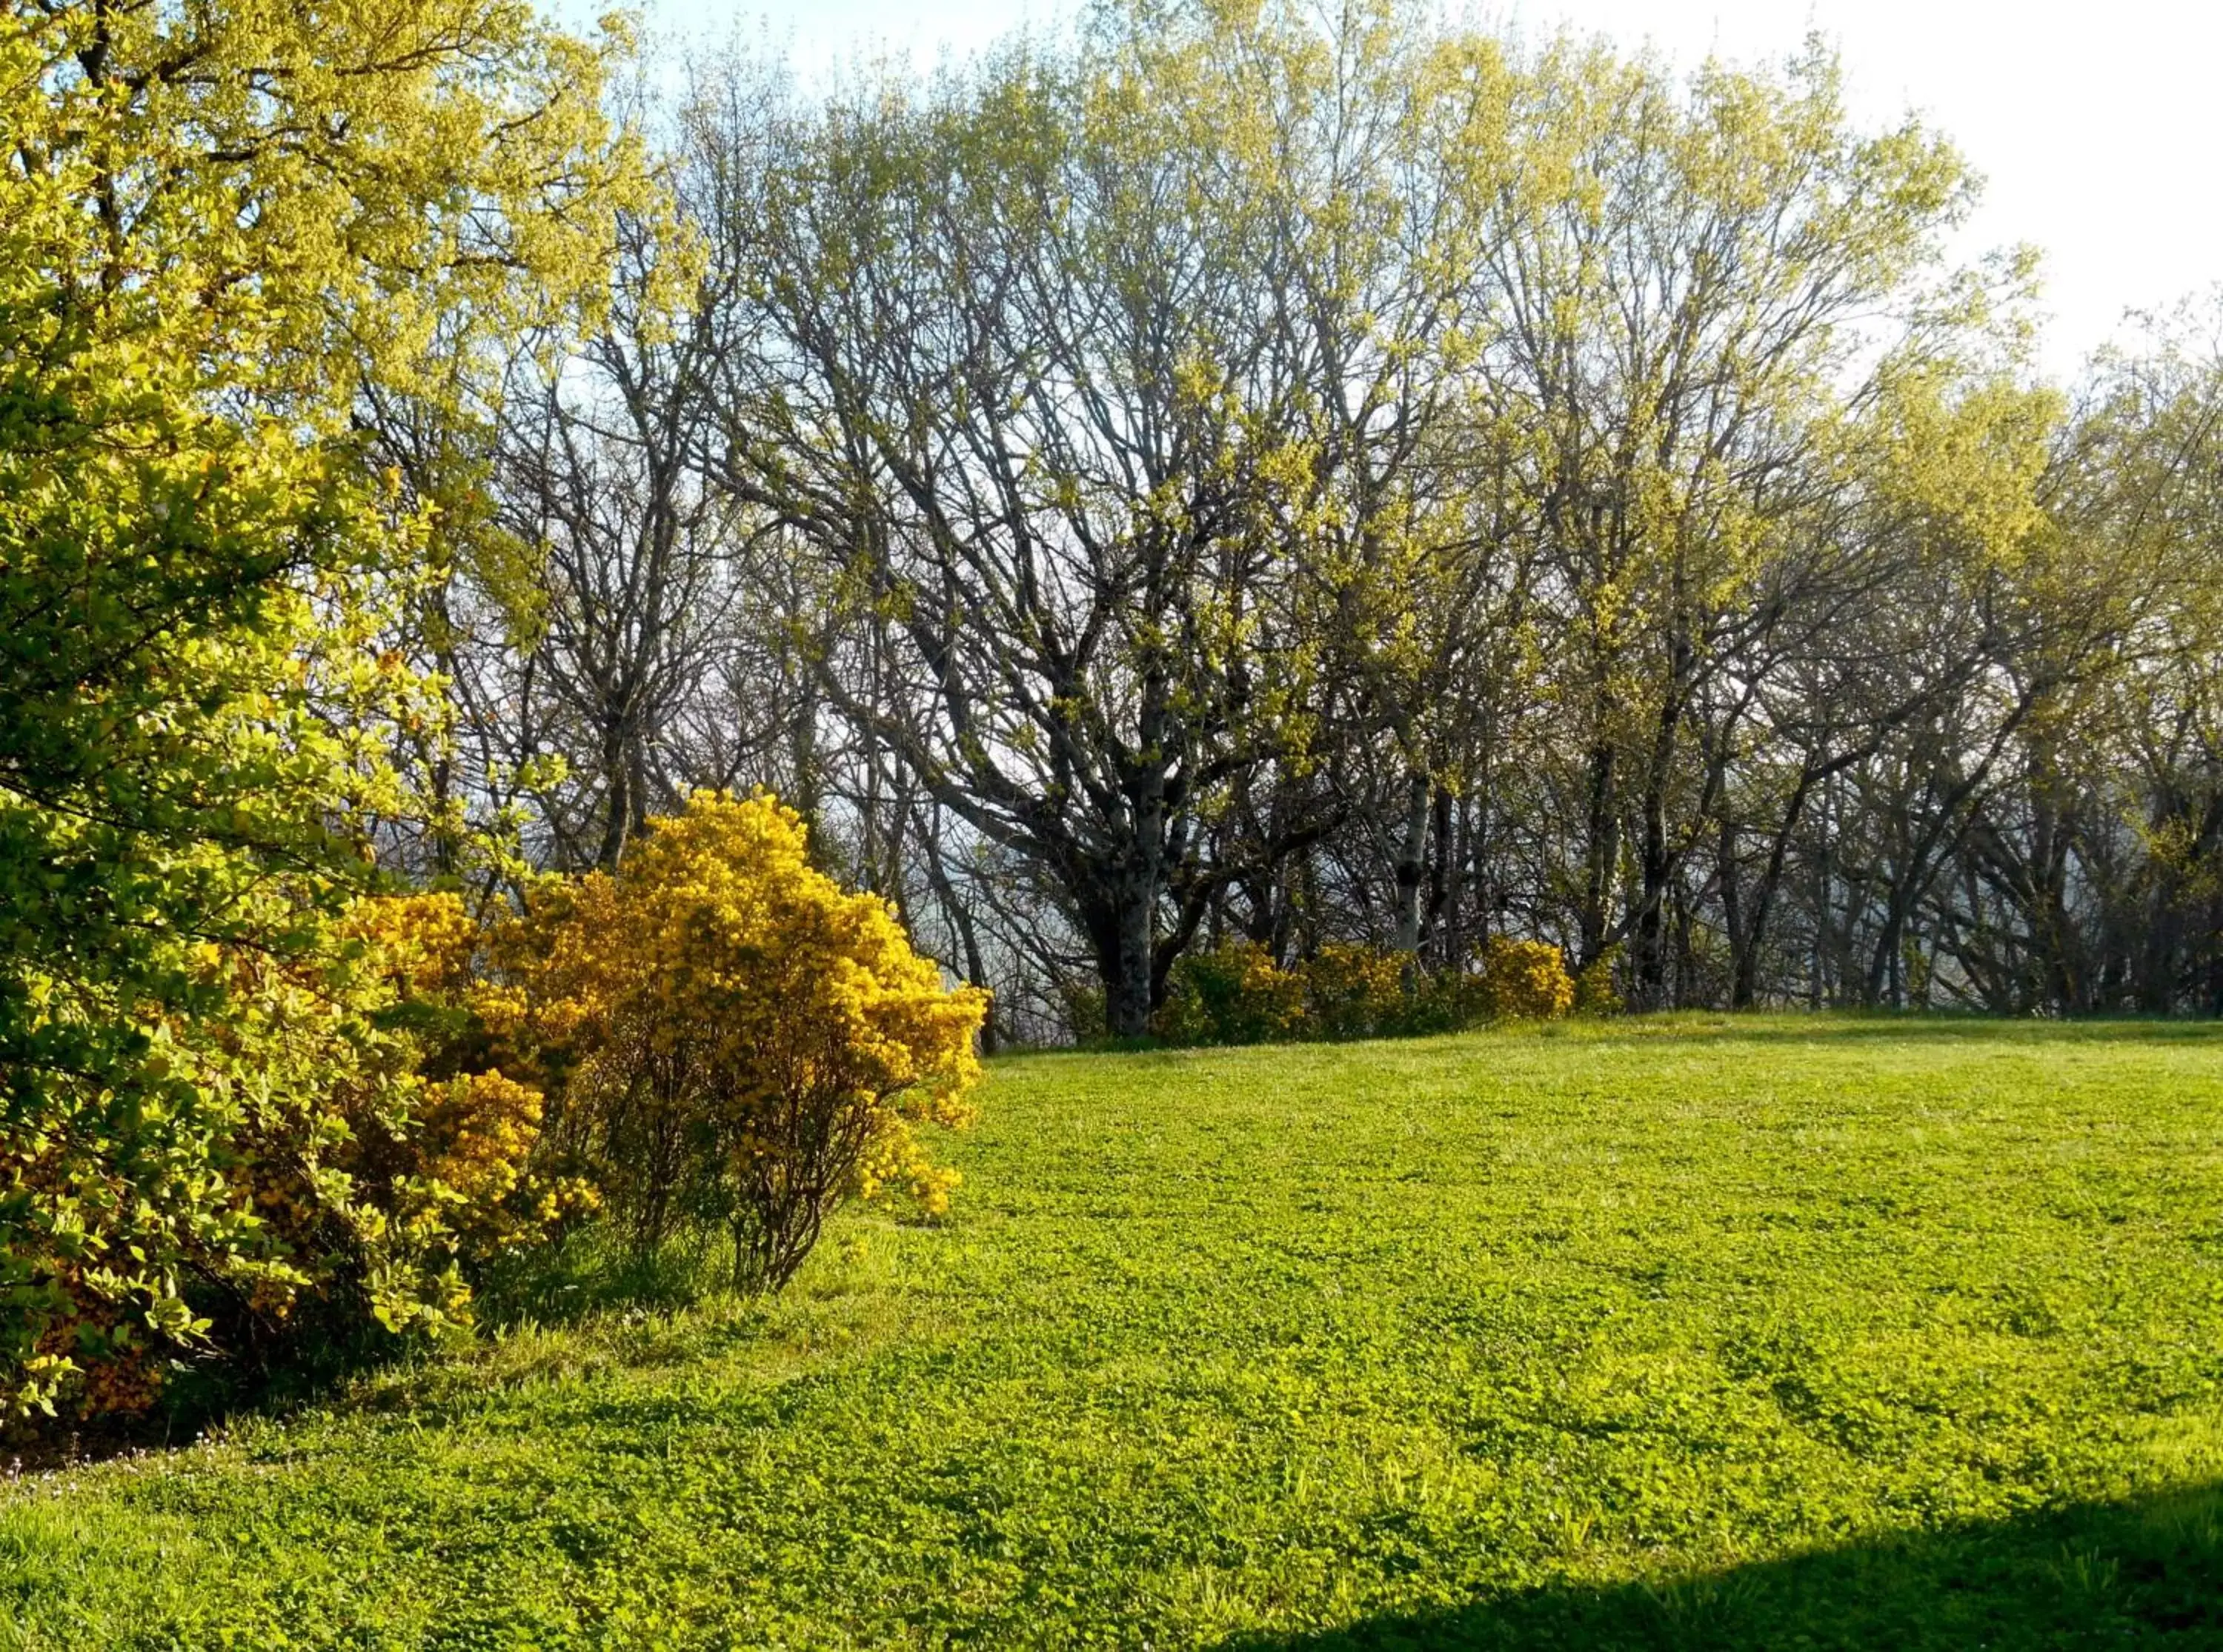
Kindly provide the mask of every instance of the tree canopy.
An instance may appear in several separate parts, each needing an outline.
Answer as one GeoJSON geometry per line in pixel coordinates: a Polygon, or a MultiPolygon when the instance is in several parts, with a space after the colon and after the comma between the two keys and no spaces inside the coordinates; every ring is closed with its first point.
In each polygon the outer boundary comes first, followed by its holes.
{"type": "Polygon", "coordinates": [[[369,463],[360,415],[372,395],[407,395],[462,428],[482,415],[482,386],[518,342],[597,305],[612,214],[643,186],[638,148],[603,112],[601,50],[556,34],[506,0],[401,0],[332,9],[248,3],[188,8],[97,1],[0,9],[0,1071],[6,1081],[3,1341],[22,1361],[21,1402],[72,1356],[50,1335],[72,1297],[102,1303],[112,1335],[192,1330],[197,1280],[274,1301],[305,1278],[235,1176],[243,1131],[283,1136],[337,1218],[376,1246],[317,1121],[335,1093],[382,1082],[376,1032],[351,996],[330,920],[370,876],[381,836],[425,814],[420,778],[395,760],[395,736],[444,717],[438,688],[392,645],[394,609],[440,553],[438,518],[369,463]]]}

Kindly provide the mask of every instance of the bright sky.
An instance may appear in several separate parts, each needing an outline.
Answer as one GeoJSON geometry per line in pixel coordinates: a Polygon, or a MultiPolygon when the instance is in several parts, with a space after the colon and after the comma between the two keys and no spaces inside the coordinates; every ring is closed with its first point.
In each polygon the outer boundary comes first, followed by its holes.
{"type": "MultiPolygon", "coordinates": [[[[1913,110],[1955,141],[1987,181],[1982,208],[1959,250],[1965,255],[2027,242],[2045,254],[2048,368],[2067,377],[2091,349],[2120,330],[2125,309],[2164,306],[2223,282],[2223,160],[2214,75],[2223,57],[2223,7],[2206,0],[1502,0],[1483,10],[1535,39],[1565,24],[1631,46],[1647,41],[1685,65],[1714,53],[1741,63],[1780,59],[1817,30],[1840,47],[1855,110],[1872,125],[1913,110]]],[[[639,0],[652,34],[679,47],[715,47],[740,38],[784,52],[806,74],[854,57],[895,52],[926,66],[944,51],[964,53],[1020,25],[1052,26],[1072,11],[1068,0],[639,0]]],[[[558,0],[567,17],[588,10],[587,0],[558,0]]]]}

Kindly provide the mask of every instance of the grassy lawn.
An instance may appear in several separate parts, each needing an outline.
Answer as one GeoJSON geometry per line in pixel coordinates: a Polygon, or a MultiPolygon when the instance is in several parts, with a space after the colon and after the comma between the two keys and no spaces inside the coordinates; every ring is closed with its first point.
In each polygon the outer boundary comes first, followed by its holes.
{"type": "Polygon", "coordinates": [[[1017,1646],[1218,1647],[2223,1645],[2223,1028],[1786,1020],[1673,1020],[1363,1046],[1015,1059],[995,1065],[980,1127],[946,1145],[967,1178],[954,1215],[938,1228],[847,1215],[785,1299],[658,1315],[611,1310],[365,1379],[309,1413],[238,1423],[224,1440],[0,1488],[0,1646],[403,1648],[1017,1646]]]}

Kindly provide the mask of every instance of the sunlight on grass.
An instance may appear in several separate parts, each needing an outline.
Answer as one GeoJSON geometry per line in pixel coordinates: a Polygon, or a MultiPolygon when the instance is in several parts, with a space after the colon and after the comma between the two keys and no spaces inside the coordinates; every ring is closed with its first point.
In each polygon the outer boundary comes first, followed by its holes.
{"type": "Polygon", "coordinates": [[[518,1317],[464,1356],[381,1370],[292,1417],[239,1420],[217,1444],[19,1483],[0,1505],[0,1590],[15,1646],[1014,1646],[2039,1644],[2134,1633],[2220,1636],[2217,1485],[2223,1473],[2223,1031],[2207,1027],[1689,1017],[1373,1045],[1013,1058],[994,1067],[981,1126],[941,1144],[967,1178],[953,1218],[930,1227],[869,1211],[845,1216],[792,1291],[771,1303],[609,1303],[541,1327],[518,1317]]]}

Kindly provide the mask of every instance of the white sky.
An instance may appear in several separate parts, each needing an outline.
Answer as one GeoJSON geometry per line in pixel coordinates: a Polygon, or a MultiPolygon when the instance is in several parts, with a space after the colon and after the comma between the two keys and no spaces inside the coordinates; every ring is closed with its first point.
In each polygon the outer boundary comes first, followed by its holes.
{"type": "MultiPolygon", "coordinates": [[[[2120,331],[2125,309],[2164,306],[2223,281],[2223,109],[2215,79],[2223,60],[2223,4],[2214,0],[1501,0],[1483,9],[1534,39],[1565,24],[1633,46],[1647,41],[1685,65],[1712,53],[1741,62],[1781,59],[1817,30],[1841,49],[1854,108],[1866,124],[1879,125],[1912,110],[1953,140],[1987,181],[1981,210],[1958,250],[1964,256],[2027,242],[2044,254],[2047,367],[2065,378],[2095,346],[2120,331]]],[[[1068,0],[638,0],[652,35],[678,47],[715,47],[739,37],[782,51],[805,73],[853,58],[895,52],[924,66],[945,51],[964,53],[1022,24],[1052,25],[1072,12],[1068,0]]],[[[589,0],[557,0],[560,14],[579,21],[589,0]]]]}

